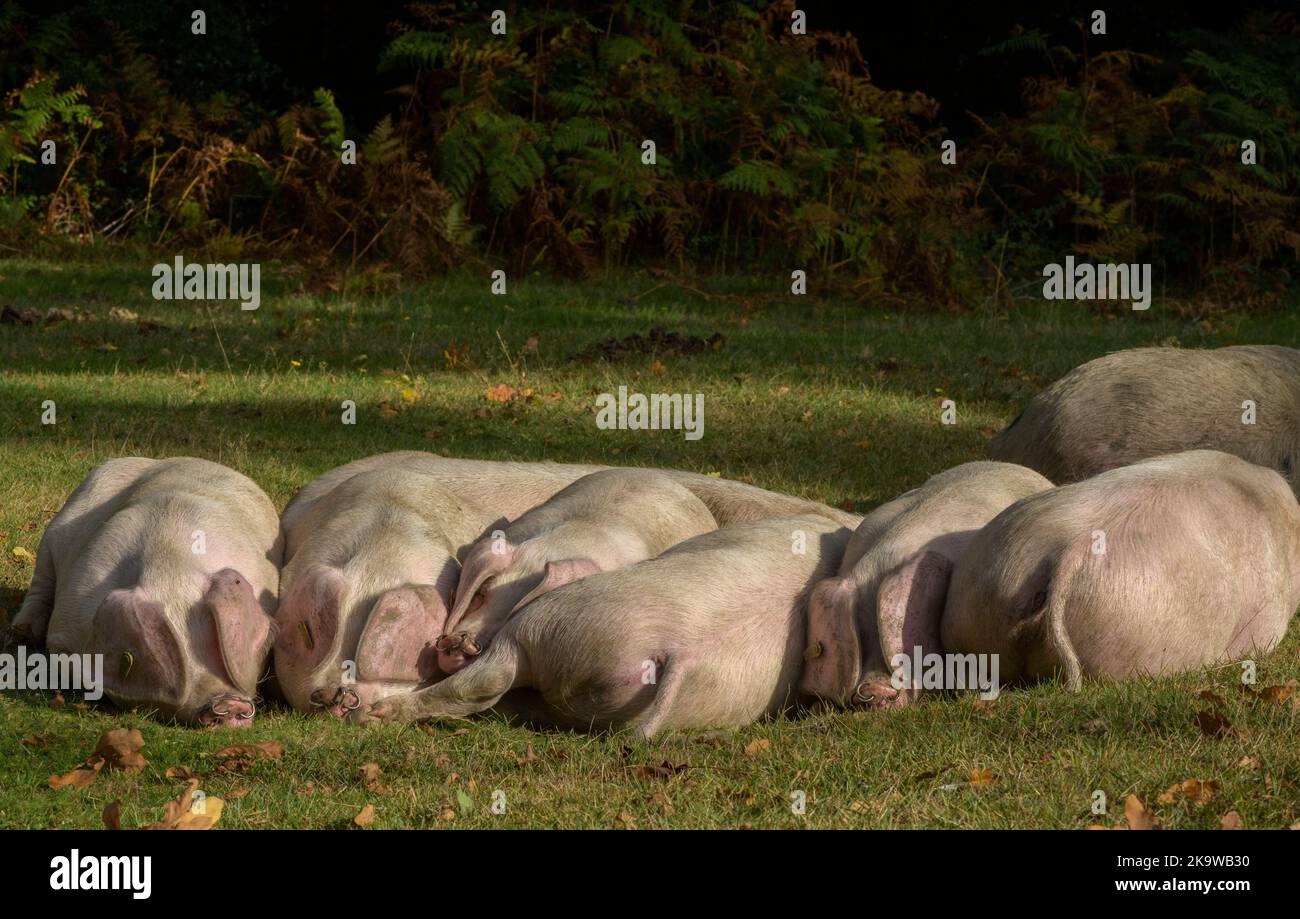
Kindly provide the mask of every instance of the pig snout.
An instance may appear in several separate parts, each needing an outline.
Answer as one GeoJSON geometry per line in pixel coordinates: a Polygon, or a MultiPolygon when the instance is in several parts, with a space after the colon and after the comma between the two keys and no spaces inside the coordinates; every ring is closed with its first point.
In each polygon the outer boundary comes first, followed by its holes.
{"type": "Polygon", "coordinates": [[[198,718],[201,724],[208,728],[238,728],[247,727],[252,724],[256,709],[252,700],[233,696],[224,696],[209,702],[199,713],[198,718]]]}
{"type": "Polygon", "coordinates": [[[435,647],[439,669],[444,673],[450,675],[462,669],[481,653],[486,645],[477,638],[464,631],[453,634],[445,634],[439,637],[435,643],[435,647]]]}
{"type": "Polygon", "coordinates": [[[853,693],[852,700],[855,706],[869,710],[881,710],[903,704],[904,698],[892,684],[889,677],[884,675],[869,677],[858,685],[853,693]]]}
{"type": "Polygon", "coordinates": [[[338,718],[346,718],[348,713],[360,707],[361,701],[360,697],[354,689],[341,686],[331,690],[319,689],[312,692],[309,699],[313,707],[338,718]]]}

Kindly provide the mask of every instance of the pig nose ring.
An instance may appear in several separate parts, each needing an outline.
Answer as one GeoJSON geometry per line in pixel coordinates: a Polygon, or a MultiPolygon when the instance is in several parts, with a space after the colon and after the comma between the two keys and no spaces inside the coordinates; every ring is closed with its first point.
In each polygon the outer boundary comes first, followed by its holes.
{"type": "Polygon", "coordinates": [[[863,693],[862,689],[866,684],[864,683],[857,686],[853,694],[853,700],[865,704],[869,704],[876,700],[874,693],[863,693]]]}
{"type": "Polygon", "coordinates": [[[456,636],[444,634],[438,637],[435,641],[434,646],[436,651],[441,652],[448,652],[459,646],[459,641],[456,636]]]}

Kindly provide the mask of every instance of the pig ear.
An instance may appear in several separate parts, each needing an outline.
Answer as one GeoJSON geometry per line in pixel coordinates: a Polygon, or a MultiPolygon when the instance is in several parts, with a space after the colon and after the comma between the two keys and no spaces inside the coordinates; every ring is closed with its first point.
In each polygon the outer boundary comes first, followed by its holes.
{"type": "Polygon", "coordinates": [[[467,612],[475,596],[489,578],[507,569],[514,557],[515,548],[507,543],[502,548],[502,552],[493,552],[493,543],[490,539],[475,545],[466,557],[456,589],[450,614],[447,619],[446,628],[451,630],[467,612]]]}
{"type": "Polygon", "coordinates": [[[334,652],[340,637],[339,628],[346,583],[340,570],[330,567],[313,567],[304,572],[296,581],[277,611],[276,654],[288,657],[309,669],[314,668],[334,652]]]}
{"type": "Polygon", "coordinates": [[[541,581],[536,587],[517,602],[511,611],[512,614],[540,596],[569,582],[598,573],[603,569],[590,557],[580,557],[567,559],[548,561],[541,581]]]}
{"type": "Polygon", "coordinates": [[[807,638],[800,692],[843,705],[857,685],[862,671],[862,658],[855,606],[856,584],[850,577],[833,577],[821,581],[815,585],[808,599],[807,638]]]}
{"type": "MultiPolygon", "coordinates": [[[[922,654],[940,651],[939,628],[953,565],[946,557],[934,551],[923,551],[910,558],[885,576],[879,587],[877,605],[877,623],[880,643],[886,664],[892,668],[896,655],[912,656],[915,648],[919,646],[922,654]]],[[[919,695],[919,689],[914,687],[911,691],[913,699],[919,695]]]]}
{"type": "Polygon", "coordinates": [[[147,599],[138,588],[133,590],[114,590],[107,595],[95,613],[92,628],[92,647],[105,657],[105,689],[116,697],[132,702],[167,701],[174,705],[186,697],[189,669],[179,637],[166,617],[161,604],[147,599]]]}
{"type": "Polygon", "coordinates": [[[413,682],[426,682],[439,674],[433,642],[443,633],[447,618],[447,606],[434,586],[405,586],[385,592],[375,603],[359,643],[357,655],[358,675],[364,680],[413,682]]]}
{"type": "Polygon", "coordinates": [[[221,660],[234,686],[250,696],[254,694],[275,632],[275,621],[264,612],[256,600],[250,583],[235,569],[225,568],[214,575],[204,600],[214,620],[221,660]]]}

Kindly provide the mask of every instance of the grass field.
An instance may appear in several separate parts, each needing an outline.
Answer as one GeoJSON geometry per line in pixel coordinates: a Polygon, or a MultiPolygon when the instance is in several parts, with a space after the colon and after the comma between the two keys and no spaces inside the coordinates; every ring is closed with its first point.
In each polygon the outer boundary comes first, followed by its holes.
{"type": "MultiPolygon", "coordinates": [[[[785,278],[696,280],[693,291],[647,275],[587,284],[514,278],[507,296],[491,296],[487,277],[460,278],[368,297],[305,294],[292,271],[264,276],[262,307],[154,301],[148,263],[0,261],[0,306],[40,312],[34,324],[0,324],[0,610],[11,616],[21,602],[43,527],[90,468],[112,456],[194,455],[224,462],[256,479],[281,507],[309,479],[333,466],[377,452],[415,448],[454,456],[672,466],[733,477],[863,512],[943,469],[982,456],[985,443],[1035,390],[1083,361],[1120,348],[1161,343],[1192,347],[1300,341],[1300,314],[1184,321],[1158,302],[1147,312],[1092,313],[1077,304],[1026,303],[1007,313],[898,314],[842,300],[789,297],[785,278]],[[594,398],[623,384],[637,391],[704,393],[706,434],[697,442],[674,432],[601,431],[594,424],[594,398]],[[692,353],[632,351],[614,362],[582,356],[595,345],[658,328],[721,343],[692,353]],[[957,402],[957,425],[939,424],[943,399],[957,402]],[[357,424],[341,424],[341,402],[356,402],[357,424]],[[40,424],[44,401],[55,401],[57,425],[40,424]],[[45,322],[51,308],[76,318],[45,322]]],[[[811,714],[732,732],[672,735],[647,746],[622,736],[532,732],[488,717],[468,727],[350,726],[265,706],[247,733],[209,733],[30,693],[0,695],[0,827],[98,826],[103,806],[120,799],[123,827],[154,822],[185,784],[166,771],[185,765],[200,777],[204,792],[227,799],[221,827],[348,827],[368,803],[377,827],[1077,827],[1122,824],[1124,796],[1138,794],[1168,827],[1216,827],[1230,810],[1249,828],[1289,826],[1300,819],[1300,694],[1275,705],[1240,691],[1236,667],[1172,679],[1089,686],[1076,695],[1049,685],[1008,691],[990,706],[959,695],[884,714],[811,714]],[[85,790],[48,788],[47,779],[81,764],[105,730],[138,726],[149,763],[142,773],[106,772],[85,790]],[[280,742],[283,756],[233,768],[215,755],[232,742],[280,742]],[[1156,803],[1161,792],[1189,778],[1218,782],[1208,803],[1156,803]],[[1218,709],[1232,727],[1212,734],[1197,726],[1197,712],[1218,709]],[[1108,796],[1108,815],[1090,813],[1096,789],[1108,796]],[[504,792],[505,814],[490,808],[496,790],[504,792]],[[372,762],[383,771],[376,781],[359,775],[372,762]]],[[[1284,646],[1259,664],[1258,687],[1300,678],[1300,628],[1293,627],[1284,646]]]]}

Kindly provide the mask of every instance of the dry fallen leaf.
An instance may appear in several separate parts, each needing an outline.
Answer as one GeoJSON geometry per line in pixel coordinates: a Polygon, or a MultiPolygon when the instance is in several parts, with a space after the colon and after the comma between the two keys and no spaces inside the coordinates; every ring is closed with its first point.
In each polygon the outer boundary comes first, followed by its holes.
{"type": "Polygon", "coordinates": [[[506,383],[502,383],[497,386],[487,390],[486,397],[489,401],[502,403],[506,403],[518,398],[519,394],[515,388],[506,383]]]}
{"type": "Polygon", "coordinates": [[[361,766],[359,770],[359,778],[367,790],[375,793],[386,794],[391,793],[391,787],[382,783],[381,779],[382,773],[381,767],[376,763],[371,762],[361,766]]]}
{"type": "Polygon", "coordinates": [[[757,738],[747,745],[744,751],[745,756],[751,758],[755,758],[769,751],[771,746],[770,740],[766,738],[757,738]]]}
{"type": "Polygon", "coordinates": [[[1148,810],[1139,797],[1131,793],[1125,800],[1125,816],[1131,830],[1151,830],[1160,828],[1160,821],[1153,811],[1148,810]]]}
{"type": "Polygon", "coordinates": [[[283,753],[282,745],[277,742],[271,742],[240,744],[229,746],[217,752],[214,756],[219,760],[218,770],[223,773],[241,773],[247,770],[254,762],[266,759],[279,760],[283,753]]]}
{"type": "Polygon", "coordinates": [[[198,777],[192,768],[184,765],[170,767],[165,774],[166,778],[173,778],[187,781],[198,777]]]}
{"type": "Polygon", "coordinates": [[[515,757],[517,765],[523,766],[535,761],[538,759],[531,744],[528,744],[524,755],[515,757]]]}
{"type": "Polygon", "coordinates": [[[166,803],[163,820],[149,825],[144,829],[177,830],[206,830],[215,825],[222,813],[224,802],[218,797],[205,796],[197,800],[199,782],[191,779],[185,789],[178,797],[166,803]]]}
{"type": "Polygon", "coordinates": [[[240,799],[248,795],[250,790],[245,787],[241,787],[229,792],[226,796],[226,800],[232,801],[240,799]]]}
{"type": "Polygon", "coordinates": [[[1197,805],[1203,805],[1216,796],[1222,788],[1217,780],[1207,780],[1189,779],[1172,786],[1157,797],[1157,804],[1170,804],[1182,799],[1197,805]]]}
{"type": "Polygon", "coordinates": [[[102,812],[102,819],[106,829],[113,830],[120,830],[120,811],[121,801],[115,800],[105,806],[102,812]]]}
{"type": "Polygon", "coordinates": [[[687,764],[674,764],[665,759],[660,765],[640,764],[625,767],[625,774],[639,779],[661,779],[670,778],[680,773],[685,772],[688,767],[687,764]]]}
{"type": "Polygon", "coordinates": [[[1209,710],[1197,711],[1195,718],[1196,723],[1203,733],[1209,736],[1219,738],[1235,732],[1229,720],[1221,714],[1209,710]]]}
{"type": "Polygon", "coordinates": [[[50,776],[47,783],[50,788],[70,787],[84,789],[93,783],[103,768],[119,769],[132,774],[141,772],[148,761],[139,753],[144,744],[142,736],[137,729],[115,729],[104,733],[100,738],[93,753],[83,764],[66,774],[50,776]]]}
{"type": "Polygon", "coordinates": [[[1271,704],[1280,704],[1284,702],[1294,694],[1299,684],[1293,679],[1284,684],[1265,687],[1259,691],[1256,697],[1259,701],[1271,704]]]}
{"type": "Polygon", "coordinates": [[[353,817],[353,823],[359,827],[367,827],[373,824],[375,817],[375,810],[373,804],[367,804],[353,817]]]}
{"type": "Polygon", "coordinates": [[[81,768],[75,769],[63,775],[51,775],[47,784],[52,789],[64,787],[70,787],[80,790],[86,788],[96,780],[99,771],[103,766],[102,760],[91,768],[81,768]]]}
{"type": "Polygon", "coordinates": [[[95,749],[92,759],[97,756],[103,759],[109,769],[121,769],[129,773],[140,773],[148,762],[140,752],[145,744],[140,731],[133,729],[113,729],[102,735],[95,749]]]}
{"type": "Polygon", "coordinates": [[[1239,830],[1244,829],[1244,823],[1239,813],[1235,810],[1231,810],[1222,816],[1220,823],[1220,828],[1227,830],[1239,830]]]}
{"type": "Polygon", "coordinates": [[[617,819],[625,828],[632,829],[636,829],[636,822],[634,817],[630,812],[624,811],[619,814],[617,819]]]}
{"type": "Polygon", "coordinates": [[[969,778],[969,784],[973,786],[979,786],[990,785],[996,780],[996,776],[991,768],[970,769],[969,778]]]}

